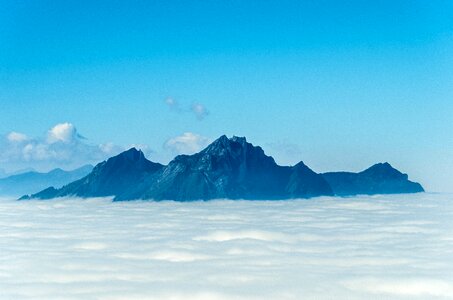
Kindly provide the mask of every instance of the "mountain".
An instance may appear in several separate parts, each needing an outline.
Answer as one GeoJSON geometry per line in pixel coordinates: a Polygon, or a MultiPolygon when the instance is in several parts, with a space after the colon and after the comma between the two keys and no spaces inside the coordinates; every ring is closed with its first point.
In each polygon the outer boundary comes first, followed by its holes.
{"type": "Polygon", "coordinates": [[[243,137],[231,137],[222,136],[201,151],[192,155],[178,155],[166,166],[147,160],[141,151],[133,148],[97,165],[90,174],[61,188],[50,187],[34,195],[21,197],[21,199],[37,198],[44,199],[67,196],[92,197],[113,196],[115,201],[142,199],[188,201],[218,199],[218,198],[255,200],[262,199],[272,200],[277,199],[304,198],[322,196],[366,194],[422,192],[423,188],[417,183],[409,181],[407,175],[399,172],[387,163],[375,165],[360,173],[341,172],[318,174],[301,162],[293,166],[279,166],[272,157],[266,155],[261,147],[252,145],[243,137]]]}
{"type": "Polygon", "coordinates": [[[13,172],[7,172],[3,169],[0,169],[0,179],[1,179],[15,175],[17,175],[32,172],[39,173],[32,168],[25,168],[27,169],[23,169],[17,170],[13,172]]]}
{"type": "Polygon", "coordinates": [[[0,194],[6,196],[11,196],[16,197],[24,194],[25,193],[33,193],[41,190],[46,187],[51,186],[60,187],[84,176],[91,172],[94,167],[90,165],[87,165],[71,171],[65,171],[61,169],[55,169],[47,173],[42,173],[31,171],[10,176],[0,179],[0,194]]]}
{"type": "Polygon", "coordinates": [[[238,199],[274,199],[305,198],[324,195],[333,195],[332,189],[323,177],[313,171],[301,162],[293,167],[277,165],[272,157],[266,155],[262,149],[247,142],[245,138],[237,137],[229,138],[222,136],[200,152],[192,155],[179,155],[166,166],[151,162],[144,157],[142,152],[133,148],[119,155],[97,165],[89,175],[60,189],[49,188],[31,196],[33,198],[47,199],[72,195],[81,197],[114,196],[116,200],[148,199],[185,201],[198,200],[206,200],[219,198],[238,199]]]}
{"type": "Polygon", "coordinates": [[[335,195],[344,196],[363,194],[384,194],[407,193],[415,193],[424,191],[423,187],[419,184],[408,180],[408,175],[402,173],[394,168],[388,163],[378,163],[363,171],[358,173],[346,172],[331,172],[322,174],[322,175],[332,188],[335,195]]]}
{"type": "Polygon", "coordinates": [[[235,137],[229,139],[223,135],[202,151],[193,155],[179,155],[165,167],[156,177],[142,195],[143,199],[154,199],[158,200],[169,199],[180,201],[193,200],[206,200],[218,198],[239,199],[272,199],[305,198],[323,195],[332,195],[332,190],[324,179],[300,162],[296,167],[286,167],[277,165],[272,157],[266,155],[262,149],[247,142],[245,138],[235,137]]]}
{"type": "Polygon", "coordinates": [[[58,189],[51,187],[29,197],[25,196],[20,199],[34,198],[47,199],[72,195],[82,197],[92,197],[115,196],[120,197],[124,194],[128,194],[135,190],[141,182],[154,173],[162,169],[163,165],[149,161],[145,158],[143,152],[136,149],[132,148],[95,166],[91,173],[80,179],[58,189]]]}

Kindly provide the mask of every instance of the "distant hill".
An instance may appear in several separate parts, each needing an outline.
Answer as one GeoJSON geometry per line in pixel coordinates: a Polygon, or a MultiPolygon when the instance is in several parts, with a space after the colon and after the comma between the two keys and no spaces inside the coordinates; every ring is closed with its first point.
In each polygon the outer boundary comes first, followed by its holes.
{"type": "Polygon", "coordinates": [[[91,172],[94,167],[90,165],[87,165],[71,171],[65,171],[61,169],[55,169],[47,173],[42,173],[31,171],[10,176],[0,179],[0,195],[16,197],[24,194],[35,193],[49,186],[61,187],[66,184],[85,176],[91,172]]]}
{"type": "Polygon", "coordinates": [[[37,172],[32,168],[25,168],[27,169],[23,169],[17,170],[13,172],[6,172],[5,170],[1,169],[0,170],[0,179],[1,179],[15,175],[17,175],[29,172],[37,172]]]}
{"type": "Polygon", "coordinates": [[[41,200],[67,196],[92,197],[101,196],[113,196],[116,201],[141,199],[185,201],[219,199],[219,198],[256,200],[261,199],[274,200],[322,196],[388,193],[408,193],[424,191],[420,184],[408,181],[407,176],[394,169],[388,164],[378,164],[360,173],[348,173],[344,172],[317,174],[302,162],[294,166],[278,166],[272,157],[266,155],[261,147],[250,144],[242,137],[231,137],[222,136],[198,153],[191,155],[179,155],[166,166],[147,160],[141,151],[133,148],[97,165],[90,174],[61,188],[51,187],[30,196],[25,196],[20,199],[36,198],[41,200]]]}
{"type": "Polygon", "coordinates": [[[423,192],[424,190],[422,186],[418,183],[412,182],[408,180],[408,175],[400,172],[394,168],[388,163],[379,163],[359,173],[345,172],[331,172],[322,174],[334,191],[335,195],[344,196],[363,194],[385,194],[406,193],[423,192]]]}

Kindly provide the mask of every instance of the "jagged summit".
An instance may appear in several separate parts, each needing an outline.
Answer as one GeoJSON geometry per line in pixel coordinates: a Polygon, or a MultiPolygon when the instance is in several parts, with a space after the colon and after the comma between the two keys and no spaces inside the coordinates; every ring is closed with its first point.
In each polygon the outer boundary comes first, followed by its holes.
{"type": "Polygon", "coordinates": [[[141,163],[146,164],[151,161],[146,159],[144,153],[140,150],[139,150],[134,147],[131,148],[115,156],[108,159],[107,162],[110,163],[121,162],[134,164],[137,163],[141,163]]]}
{"type": "Polygon", "coordinates": [[[134,168],[147,169],[151,169],[160,167],[163,165],[156,163],[152,162],[146,159],[142,151],[137,149],[134,147],[121,153],[116,156],[110,158],[103,164],[103,168],[113,168],[130,169],[134,168]]]}
{"type": "Polygon", "coordinates": [[[247,142],[245,137],[238,137],[234,136],[231,138],[229,138],[225,135],[223,135],[217,139],[209,145],[203,150],[199,153],[219,154],[220,155],[224,153],[225,152],[232,152],[237,151],[246,147],[251,144],[247,143],[247,142]]]}
{"type": "MultiPolygon", "coordinates": [[[[247,142],[245,138],[235,137],[229,139],[225,135],[220,137],[199,153],[179,156],[169,163],[157,177],[154,182],[144,194],[144,198],[161,199],[170,199],[182,201],[191,200],[222,198],[237,199],[283,199],[291,197],[287,188],[293,169],[289,167],[284,167],[277,165],[272,157],[266,155],[261,147],[255,146],[247,142]]],[[[328,195],[332,193],[326,182],[322,188],[312,193],[318,195],[328,195]]],[[[293,197],[308,197],[303,190],[297,190],[293,197]]],[[[324,181],[319,175],[313,172],[310,176],[319,177],[319,180],[324,181]]]]}
{"type": "Polygon", "coordinates": [[[133,161],[139,160],[144,158],[144,155],[142,151],[134,147],[131,148],[121,153],[114,157],[127,159],[133,161]]]}
{"type": "Polygon", "coordinates": [[[205,156],[212,156],[225,159],[239,160],[243,162],[250,160],[258,160],[264,163],[269,164],[276,164],[273,158],[266,155],[261,147],[248,143],[245,137],[241,137],[233,136],[232,138],[228,138],[225,134],[210,144],[210,145],[200,152],[193,155],[191,157],[198,158],[205,156]]]}
{"type": "Polygon", "coordinates": [[[32,198],[50,198],[73,195],[82,197],[105,196],[114,196],[116,200],[148,199],[186,201],[222,198],[235,199],[270,199],[307,198],[316,196],[337,194],[344,195],[359,193],[406,192],[415,192],[423,190],[419,184],[408,181],[406,174],[401,173],[386,163],[377,164],[360,173],[350,173],[346,172],[317,174],[301,161],[293,167],[278,165],[272,157],[265,154],[262,148],[247,142],[245,137],[232,136],[232,138],[222,135],[200,152],[190,155],[179,155],[166,166],[147,160],[140,150],[132,148],[97,165],[89,175],[60,189],[49,188],[32,196],[32,198]]]}

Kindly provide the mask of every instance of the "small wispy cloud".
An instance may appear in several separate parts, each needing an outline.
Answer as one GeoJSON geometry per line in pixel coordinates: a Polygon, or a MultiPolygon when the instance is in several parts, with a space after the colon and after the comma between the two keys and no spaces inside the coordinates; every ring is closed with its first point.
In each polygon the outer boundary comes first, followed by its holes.
{"type": "Polygon", "coordinates": [[[191,109],[191,110],[194,114],[198,120],[203,120],[209,113],[209,112],[206,107],[203,104],[196,102],[192,104],[191,109]]]}
{"type": "Polygon", "coordinates": [[[169,139],[164,145],[165,149],[170,151],[175,154],[193,154],[201,150],[207,146],[211,141],[209,138],[190,132],[186,132],[179,136],[169,139]]]}
{"type": "Polygon", "coordinates": [[[7,138],[8,141],[13,143],[18,142],[22,142],[28,140],[28,139],[27,135],[21,133],[15,132],[13,131],[8,134],[6,138],[7,138]]]}
{"type": "Polygon", "coordinates": [[[179,107],[179,102],[173,98],[171,97],[169,97],[165,99],[165,104],[173,111],[181,112],[179,111],[181,111],[180,105],[179,107]]]}
{"type": "Polygon", "coordinates": [[[191,113],[200,121],[204,119],[209,115],[209,111],[208,110],[204,104],[198,102],[194,102],[190,105],[180,105],[180,103],[175,99],[171,97],[169,97],[165,99],[165,104],[169,107],[171,111],[179,113],[191,113]]]}

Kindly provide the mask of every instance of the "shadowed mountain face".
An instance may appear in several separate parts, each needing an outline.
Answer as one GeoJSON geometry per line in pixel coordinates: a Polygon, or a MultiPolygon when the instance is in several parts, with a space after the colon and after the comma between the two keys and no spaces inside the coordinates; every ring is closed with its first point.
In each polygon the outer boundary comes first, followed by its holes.
{"type": "Polygon", "coordinates": [[[72,182],[85,176],[93,170],[93,166],[87,165],[71,171],[65,171],[61,169],[55,169],[47,173],[31,172],[26,172],[15,175],[13,175],[0,179],[0,195],[11,196],[16,197],[28,193],[35,193],[49,186],[61,187],[66,184],[72,182]]]}
{"type": "Polygon", "coordinates": [[[32,196],[32,198],[48,199],[72,195],[82,197],[120,196],[121,195],[135,189],[146,177],[162,169],[162,164],[154,163],[145,158],[142,152],[133,148],[95,166],[92,172],[86,176],[59,189],[51,187],[32,196]]]}
{"type": "Polygon", "coordinates": [[[359,173],[343,172],[331,172],[322,174],[332,188],[335,195],[343,196],[363,194],[384,194],[407,193],[412,193],[423,192],[424,190],[420,184],[408,180],[408,175],[400,172],[387,163],[379,163],[359,173]]]}
{"type": "Polygon", "coordinates": [[[262,149],[247,142],[245,138],[235,137],[229,139],[223,135],[202,151],[191,156],[183,155],[176,157],[163,171],[144,194],[143,198],[162,199],[170,199],[182,201],[189,200],[222,198],[235,199],[271,199],[304,198],[316,195],[331,195],[332,191],[326,181],[320,176],[301,163],[297,168],[278,166],[272,157],[265,155],[262,149]],[[315,182],[315,185],[307,186],[304,182],[315,182]]]}
{"type": "MultiPolygon", "coordinates": [[[[338,194],[342,195],[366,193],[397,193],[423,191],[420,185],[407,180],[407,176],[385,164],[377,165],[361,173],[335,173],[317,174],[301,162],[292,167],[277,165],[272,157],[266,155],[262,149],[247,142],[245,138],[237,137],[229,138],[222,136],[202,151],[193,155],[179,155],[166,166],[148,161],[142,153],[134,148],[97,165],[89,175],[59,189],[49,188],[31,196],[33,198],[47,199],[64,196],[94,197],[101,196],[114,196],[114,200],[124,200],[145,199],[186,201],[222,198],[235,199],[269,199],[309,198],[317,196],[338,194]]],[[[22,199],[31,198],[25,195],[22,199]]]]}

